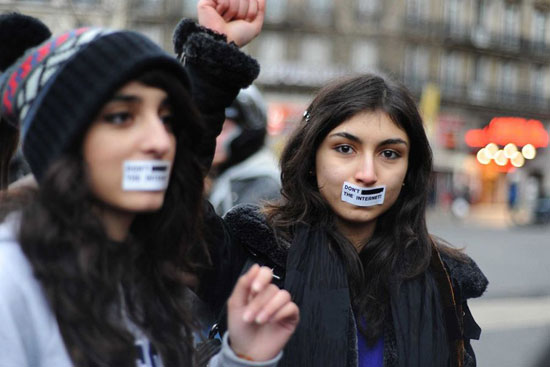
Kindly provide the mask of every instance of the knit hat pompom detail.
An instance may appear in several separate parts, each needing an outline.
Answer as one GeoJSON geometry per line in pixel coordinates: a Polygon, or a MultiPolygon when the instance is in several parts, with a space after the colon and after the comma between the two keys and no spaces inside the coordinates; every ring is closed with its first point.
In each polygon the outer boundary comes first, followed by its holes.
{"type": "Polygon", "coordinates": [[[14,12],[6,13],[0,15],[0,71],[4,71],[9,66],[15,62],[27,49],[35,46],[50,38],[51,34],[50,30],[43,22],[36,18],[26,15],[14,12]]]}
{"type": "Polygon", "coordinates": [[[39,180],[52,162],[71,147],[75,140],[90,124],[101,107],[117,89],[146,71],[162,69],[169,72],[189,90],[189,82],[186,72],[176,58],[168,54],[152,41],[139,33],[128,31],[115,31],[97,28],[78,28],[52,38],[30,50],[4,73],[0,79],[0,97],[2,117],[15,127],[21,128],[23,151],[34,175],[39,180]]]}

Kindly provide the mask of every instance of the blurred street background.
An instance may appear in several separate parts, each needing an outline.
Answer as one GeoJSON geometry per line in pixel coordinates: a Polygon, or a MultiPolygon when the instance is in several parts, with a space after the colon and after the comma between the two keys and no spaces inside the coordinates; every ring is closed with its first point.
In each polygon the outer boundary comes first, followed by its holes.
{"type": "Polygon", "coordinates": [[[472,342],[478,361],[478,366],[498,366],[502,367],[527,366],[550,366],[550,359],[542,358],[550,349],[550,225],[517,226],[510,219],[506,208],[495,205],[485,205],[474,210],[465,219],[458,219],[448,212],[437,209],[431,210],[428,216],[428,223],[430,232],[444,238],[455,246],[463,248],[478,264],[490,281],[487,291],[482,298],[469,302],[470,308],[476,320],[483,330],[480,340],[472,342]]]}
{"type": "MultiPolygon", "coordinates": [[[[544,351],[550,350],[550,154],[548,150],[550,121],[550,0],[267,0],[266,21],[261,35],[245,49],[260,61],[262,70],[256,84],[268,103],[268,127],[270,148],[277,154],[318,88],[335,78],[361,72],[380,71],[404,82],[418,100],[433,151],[435,178],[430,199],[429,230],[462,248],[475,259],[491,282],[485,296],[471,304],[472,312],[483,329],[482,340],[474,343],[480,367],[534,367],[544,351]]],[[[195,17],[197,0],[0,0],[0,11],[18,11],[40,18],[56,33],[78,26],[93,25],[132,29],[144,33],[170,51],[173,28],[182,17],[195,17]]],[[[550,366],[550,357],[536,366],[550,366]]]]}

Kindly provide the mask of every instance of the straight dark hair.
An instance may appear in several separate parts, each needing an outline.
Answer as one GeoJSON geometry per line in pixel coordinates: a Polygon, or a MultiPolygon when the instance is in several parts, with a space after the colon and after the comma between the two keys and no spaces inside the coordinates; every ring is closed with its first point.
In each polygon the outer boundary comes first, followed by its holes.
{"type": "MultiPolygon", "coordinates": [[[[171,177],[162,208],[157,212],[138,215],[132,224],[129,239],[122,244],[109,240],[100,220],[91,207],[98,204],[86,182],[86,171],[81,152],[81,144],[85,131],[71,151],[55,161],[48,169],[36,191],[19,197],[25,198],[18,209],[21,213],[20,244],[44,290],[58,323],[67,350],[75,366],[113,366],[134,367],[137,359],[133,336],[128,330],[126,320],[130,320],[142,330],[151,341],[166,366],[192,365],[194,359],[193,332],[195,322],[187,305],[188,279],[185,275],[193,272],[194,268],[209,260],[199,233],[202,220],[202,197],[203,183],[200,163],[194,153],[201,136],[202,124],[197,111],[186,88],[169,73],[157,70],[145,72],[134,79],[148,86],[160,88],[166,91],[174,111],[174,124],[172,128],[177,140],[177,149],[171,177]]],[[[5,205],[12,210],[14,205],[5,205]]]]}
{"type": "Polygon", "coordinates": [[[4,190],[7,189],[10,179],[9,174],[10,162],[16,151],[19,140],[19,131],[12,126],[4,119],[0,117],[0,190],[4,190]]]}
{"type": "Polygon", "coordinates": [[[312,225],[320,225],[327,230],[333,249],[339,253],[347,269],[353,307],[357,316],[364,317],[367,328],[357,324],[371,345],[383,334],[384,319],[388,315],[390,286],[423,273],[428,267],[431,256],[431,243],[427,229],[425,217],[426,202],[431,184],[432,154],[415,101],[403,85],[384,76],[373,74],[366,74],[336,81],[321,89],[308,108],[304,118],[291,135],[281,157],[282,200],[278,202],[269,204],[264,208],[269,222],[280,236],[291,238],[295,222],[303,222],[312,225]],[[325,199],[320,195],[315,174],[315,159],[319,146],[330,131],[345,121],[362,112],[379,112],[386,113],[395,124],[406,132],[410,142],[408,168],[401,194],[390,209],[378,218],[375,232],[358,254],[354,246],[335,228],[335,216],[325,199]]]}

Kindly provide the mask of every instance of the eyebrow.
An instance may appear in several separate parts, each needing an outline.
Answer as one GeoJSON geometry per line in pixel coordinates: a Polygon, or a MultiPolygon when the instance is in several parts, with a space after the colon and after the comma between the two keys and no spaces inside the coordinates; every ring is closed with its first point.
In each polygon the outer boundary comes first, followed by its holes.
{"type": "Polygon", "coordinates": [[[362,143],[362,140],[358,137],[349,133],[345,132],[339,132],[329,135],[329,138],[336,137],[342,137],[349,140],[359,143],[362,143]]]}
{"type": "MultiPolygon", "coordinates": [[[[142,99],[141,97],[134,95],[130,95],[121,94],[113,96],[107,103],[118,102],[137,103],[141,101],[142,99]]],[[[168,96],[161,101],[160,106],[164,107],[167,106],[171,106],[168,96]]]]}
{"type": "Polygon", "coordinates": [[[129,95],[119,94],[114,96],[108,101],[111,102],[137,102],[141,100],[142,99],[137,96],[133,95],[129,95]]]}
{"type": "MultiPolygon", "coordinates": [[[[360,138],[352,134],[345,132],[338,132],[333,134],[329,135],[329,138],[336,137],[342,137],[349,140],[362,144],[363,142],[360,138]]],[[[401,144],[407,146],[408,146],[408,143],[404,140],[400,138],[390,138],[382,141],[377,145],[379,146],[392,145],[401,144]]]]}

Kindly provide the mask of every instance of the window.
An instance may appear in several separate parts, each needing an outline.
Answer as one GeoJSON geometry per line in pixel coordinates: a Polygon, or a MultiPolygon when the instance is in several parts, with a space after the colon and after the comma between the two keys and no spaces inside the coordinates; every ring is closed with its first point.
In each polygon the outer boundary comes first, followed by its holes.
{"type": "Polygon", "coordinates": [[[533,99],[536,104],[542,104],[545,102],[547,93],[546,92],[545,84],[545,80],[547,76],[546,69],[543,65],[533,65],[531,68],[531,92],[533,99]]]}
{"type": "Polygon", "coordinates": [[[195,17],[197,14],[197,6],[198,0],[183,0],[183,10],[185,15],[195,17]]]}
{"type": "Polygon", "coordinates": [[[404,60],[404,79],[408,87],[412,89],[419,89],[429,79],[429,54],[427,49],[423,47],[415,45],[411,45],[406,48],[404,60]]]}
{"type": "Polygon", "coordinates": [[[506,61],[500,65],[498,76],[499,86],[497,91],[501,98],[501,102],[513,102],[516,96],[518,76],[518,69],[516,64],[510,61],[506,61]]]}
{"type": "Polygon", "coordinates": [[[351,66],[355,71],[364,71],[371,70],[377,66],[378,58],[378,49],[375,43],[370,41],[357,41],[352,45],[351,66]]]}
{"type": "Polygon", "coordinates": [[[487,19],[487,6],[488,8],[487,0],[477,0],[476,6],[475,23],[478,28],[487,28],[487,26],[485,23],[487,19]]]}
{"type": "Polygon", "coordinates": [[[459,34],[463,33],[465,27],[464,26],[462,18],[463,18],[463,6],[464,4],[462,0],[447,0],[445,3],[445,20],[449,27],[450,32],[453,34],[459,34]]]}
{"type": "Polygon", "coordinates": [[[487,96],[487,92],[489,88],[491,79],[491,63],[489,58],[482,56],[478,56],[474,62],[474,68],[472,78],[472,82],[468,84],[468,89],[469,97],[473,100],[477,102],[484,102],[487,96]]]}
{"type": "Polygon", "coordinates": [[[288,0],[267,0],[266,3],[266,12],[265,17],[268,22],[278,23],[283,21],[286,19],[287,7],[288,0]]]}
{"type": "Polygon", "coordinates": [[[258,47],[258,57],[260,64],[270,65],[277,64],[284,62],[286,57],[286,50],[285,39],[280,34],[273,32],[261,32],[257,43],[258,47]]]}
{"type": "Polygon", "coordinates": [[[360,18],[368,18],[373,16],[374,15],[378,14],[381,4],[380,0],[355,0],[358,2],[356,3],[358,16],[360,18]]]}
{"type": "Polygon", "coordinates": [[[446,95],[459,95],[461,91],[459,87],[463,87],[463,62],[462,55],[455,51],[451,51],[444,54],[441,59],[440,68],[440,79],[442,82],[443,90],[446,95]]]}
{"type": "Polygon", "coordinates": [[[409,20],[418,21],[427,19],[429,14],[429,0],[406,0],[406,15],[409,20]]]}
{"type": "Polygon", "coordinates": [[[320,24],[331,24],[332,14],[333,8],[333,4],[332,0],[308,0],[309,9],[311,13],[309,19],[315,23],[320,24]]]}
{"type": "Polygon", "coordinates": [[[99,4],[100,2],[100,0],[68,0],[74,4],[76,4],[81,5],[79,4],[92,5],[99,4]]]}
{"type": "Polygon", "coordinates": [[[331,64],[331,48],[330,41],[324,37],[316,36],[305,36],[302,41],[301,54],[300,60],[304,63],[309,66],[327,66],[331,64]]]}
{"type": "Polygon", "coordinates": [[[546,35],[548,24],[548,13],[537,9],[533,9],[532,30],[532,38],[535,43],[545,43],[547,39],[546,35]]]}
{"type": "Polygon", "coordinates": [[[502,28],[502,33],[504,37],[504,41],[507,45],[512,46],[516,46],[519,44],[520,28],[520,19],[519,6],[514,3],[506,3],[505,7],[502,28]]]}

